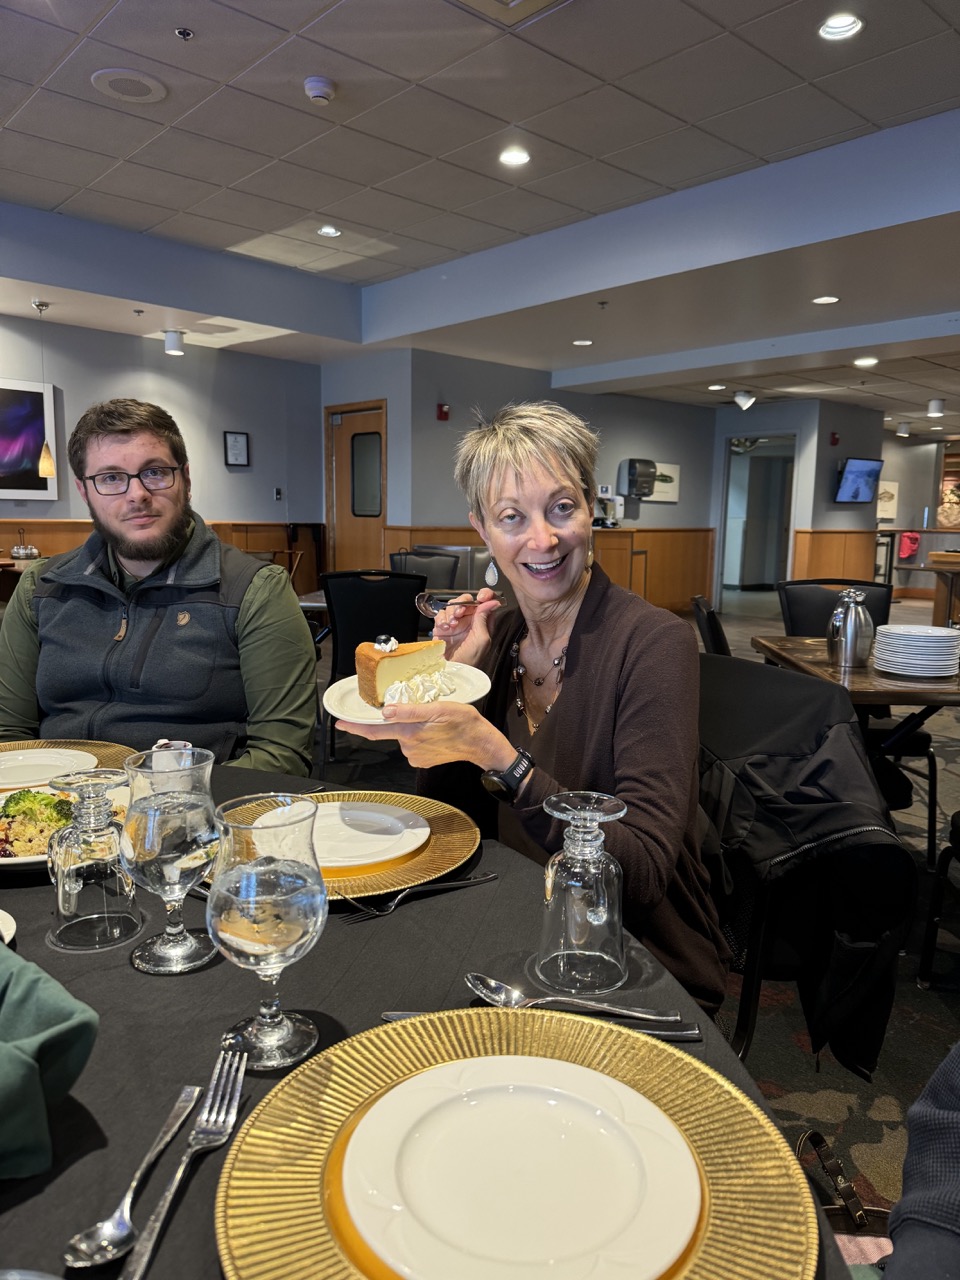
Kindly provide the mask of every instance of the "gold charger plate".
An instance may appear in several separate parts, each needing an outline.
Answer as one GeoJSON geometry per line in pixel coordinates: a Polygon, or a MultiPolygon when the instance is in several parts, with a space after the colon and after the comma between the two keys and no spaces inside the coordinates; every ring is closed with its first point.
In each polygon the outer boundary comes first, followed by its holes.
{"type": "Polygon", "coordinates": [[[370,1280],[344,1253],[328,1222],[323,1189],[325,1168],[342,1128],[386,1090],[432,1065],[474,1057],[511,1054],[555,1058],[596,1069],[636,1089],[660,1108],[680,1129],[699,1163],[706,1191],[700,1229],[689,1251],[667,1275],[676,1280],[813,1280],[819,1247],[816,1213],[802,1169],[769,1117],[718,1072],[672,1046],[621,1027],[564,1013],[481,1008],[445,1011],[379,1027],[347,1039],[309,1060],[277,1085],[248,1118],[231,1147],[218,1186],[215,1215],[218,1250],[226,1280],[370,1280]]]}
{"type": "Polygon", "coordinates": [[[135,753],[134,749],[128,746],[103,741],[89,740],[36,739],[32,740],[0,743],[0,752],[58,748],[89,751],[97,756],[99,767],[122,769],[126,759],[135,753]]]}

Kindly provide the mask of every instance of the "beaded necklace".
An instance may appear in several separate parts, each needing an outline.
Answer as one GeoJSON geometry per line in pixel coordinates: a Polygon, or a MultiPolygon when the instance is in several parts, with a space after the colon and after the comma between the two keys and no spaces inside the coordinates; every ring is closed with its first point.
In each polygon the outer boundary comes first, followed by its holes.
{"type": "MultiPolygon", "coordinates": [[[[510,652],[513,663],[513,677],[515,689],[515,700],[518,716],[526,716],[526,710],[522,682],[525,675],[537,689],[542,687],[549,676],[555,672],[556,691],[544,711],[544,717],[550,713],[558,695],[563,681],[568,645],[564,645],[559,655],[552,660],[550,668],[541,677],[535,677],[529,674],[519,657],[520,645],[527,634],[525,627],[513,642],[510,652]]],[[[534,734],[539,728],[541,723],[530,720],[531,730],[534,734]]]]}

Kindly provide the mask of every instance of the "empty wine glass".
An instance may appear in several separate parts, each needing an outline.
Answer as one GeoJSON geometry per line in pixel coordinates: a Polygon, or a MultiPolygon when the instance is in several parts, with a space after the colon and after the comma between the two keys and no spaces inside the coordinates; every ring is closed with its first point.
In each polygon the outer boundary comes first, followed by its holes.
{"type": "Polygon", "coordinates": [[[131,793],[120,843],[121,861],[136,883],[160,896],[167,912],[165,932],[141,943],[131,955],[131,963],[142,972],[160,975],[188,972],[205,965],[217,952],[205,930],[185,930],[182,919],[182,907],[187,891],[201,880],[214,856],[218,835],[209,783],[214,753],[199,748],[173,749],[168,747],[134,754],[124,762],[131,793]]]}
{"type": "Polygon", "coordinates": [[[539,976],[548,985],[562,992],[597,993],[613,990],[627,978],[622,922],[622,870],[614,858],[605,851],[601,824],[623,817],[627,806],[615,797],[595,792],[581,791],[560,793],[545,800],[543,806],[549,815],[568,822],[562,850],[550,857],[545,869],[545,895],[541,937],[536,968],[539,976]]]}
{"type": "Polygon", "coordinates": [[[281,971],[311,950],[324,928],[328,910],[327,893],[314,846],[315,803],[296,795],[274,793],[241,797],[221,805],[216,812],[221,839],[207,905],[207,925],[217,947],[231,962],[255,972],[270,988],[262,998],[258,1014],[231,1027],[222,1039],[223,1046],[247,1052],[250,1070],[271,1070],[297,1063],[313,1049],[320,1035],[315,1024],[303,1015],[281,1011],[277,985],[281,971]]]}

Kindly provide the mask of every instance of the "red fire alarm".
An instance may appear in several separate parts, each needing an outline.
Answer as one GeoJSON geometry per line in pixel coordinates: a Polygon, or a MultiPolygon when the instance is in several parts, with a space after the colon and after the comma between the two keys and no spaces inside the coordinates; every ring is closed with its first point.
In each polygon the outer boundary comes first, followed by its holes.
{"type": "Polygon", "coordinates": [[[449,420],[449,404],[441,403],[437,403],[437,420],[444,422],[449,420]]]}
{"type": "Polygon", "coordinates": [[[837,432],[830,432],[830,446],[837,446],[839,443],[839,436],[837,432]]]}

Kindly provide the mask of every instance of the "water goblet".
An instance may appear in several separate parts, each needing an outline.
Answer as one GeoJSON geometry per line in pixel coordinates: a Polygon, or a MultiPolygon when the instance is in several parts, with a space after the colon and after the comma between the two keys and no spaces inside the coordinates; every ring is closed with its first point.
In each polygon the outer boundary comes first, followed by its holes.
{"type": "Polygon", "coordinates": [[[166,909],[165,933],[147,939],[132,952],[131,963],[141,972],[158,975],[187,973],[206,964],[217,952],[205,930],[185,930],[181,908],[187,892],[203,877],[216,851],[218,836],[210,784],[214,753],[199,748],[179,749],[164,748],[133,754],[124,762],[131,793],[120,842],[121,863],[137,884],[160,896],[166,909]]]}
{"type": "Polygon", "coordinates": [[[281,971],[311,950],[324,928],[328,910],[327,893],[314,846],[315,803],[293,794],[274,793],[239,797],[217,808],[220,843],[207,905],[207,925],[218,948],[232,963],[255,972],[270,988],[262,997],[258,1014],[231,1027],[223,1037],[223,1046],[247,1052],[249,1069],[265,1071],[289,1066],[307,1056],[319,1040],[318,1028],[309,1018],[281,1010],[277,985],[281,971]]]}

